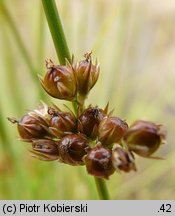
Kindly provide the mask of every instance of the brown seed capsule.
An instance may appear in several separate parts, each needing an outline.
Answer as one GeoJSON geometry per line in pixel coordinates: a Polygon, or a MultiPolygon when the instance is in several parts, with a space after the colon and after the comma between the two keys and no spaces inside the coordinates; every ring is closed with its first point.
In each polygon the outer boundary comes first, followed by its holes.
{"type": "Polygon", "coordinates": [[[128,126],[126,122],[117,117],[106,117],[100,122],[99,126],[98,131],[99,140],[102,144],[107,146],[113,143],[117,143],[123,136],[127,130],[128,128],[128,126]]]}
{"type": "Polygon", "coordinates": [[[93,63],[92,65],[91,57],[91,53],[87,53],[86,55],[85,53],[85,60],[79,62],[76,67],[75,72],[76,70],[77,81],[78,87],[78,91],[80,94],[81,95],[87,95],[89,92],[93,87],[97,81],[99,74],[100,68],[99,70],[99,65],[96,61],[95,66],[93,63]]]}
{"type": "Polygon", "coordinates": [[[35,113],[33,112],[32,114],[30,113],[24,116],[18,121],[14,119],[10,118],[7,119],[13,123],[17,123],[17,125],[18,131],[20,136],[23,141],[29,142],[33,139],[40,138],[45,138],[49,136],[51,136],[50,135],[47,130],[48,126],[47,122],[43,118],[39,116],[35,113]]]}
{"type": "Polygon", "coordinates": [[[52,61],[50,59],[50,62],[46,62],[46,67],[49,69],[44,78],[44,80],[40,79],[42,85],[46,92],[53,97],[59,99],[69,100],[73,100],[75,96],[76,92],[76,80],[74,70],[72,66],[68,61],[66,65],[54,65],[52,61]]]}
{"type": "Polygon", "coordinates": [[[63,137],[59,144],[59,149],[60,155],[62,162],[75,166],[78,165],[84,165],[84,163],[82,159],[83,157],[86,153],[86,149],[88,146],[88,141],[83,135],[79,134],[70,134],[72,135],[68,135],[64,137],[63,137]]]}
{"type": "Polygon", "coordinates": [[[161,131],[161,127],[160,125],[156,125],[155,123],[147,121],[140,120],[138,121],[137,121],[132,125],[124,136],[123,139],[124,141],[127,145],[129,149],[130,150],[134,152],[140,156],[144,157],[148,157],[151,155],[158,149],[165,139],[165,133],[161,131]]]}
{"type": "Polygon", "coordinates": [[[98,127],[100,122],[103,118],[105,115],[104,111],[103,110],[98,108],[99,107],[89,107],[81,114],[78,120],[78,127],[80,132],[85,134],[86,136],[92,138],[90,139],[95,139],[97,137],[98,133],[98,127]]]}
{"type": "Polygon", "coordinates": [[[31,152],[34,154],[32,155],[38,159],[47,161],[51,161],[59,159],[58,143],[52,140],[44,139],[35,139],[37,140],[32,140],[32,148],[31,152]]]}
{"type": "Polygon", "coordinates": [[[111,150],[108,149],[102,146],[98,145],[97,146],[90,150],[86,156],[84,158],[85,163],[86,167],[88,173],[94,176],[108,179],[109,176],[113,174],[115,170],[112,164],[112,154],[111,150]]]}
{"type": "Polygon", "coordinates": [[[59,138],[63,137],[64,136],[69,133],[75,132],[76,128],[76,120],[74,116],[71,113],[67,112],[57,112],[53,111],[52,116],[50,120],[50,124],[49,130],[53,135],[58,137],[59,138]]]}
{"type": "Polygon", "coordinates": [[[116,144],[115,145],[113,148],[112,153],[112,161],[113,165],[116,170],[121,170],[127,172],[131,171],[132,170],[136,171],[136,167],[134,158],[133,154],[129,151],[121,147],[120,145],[116,144]]]}

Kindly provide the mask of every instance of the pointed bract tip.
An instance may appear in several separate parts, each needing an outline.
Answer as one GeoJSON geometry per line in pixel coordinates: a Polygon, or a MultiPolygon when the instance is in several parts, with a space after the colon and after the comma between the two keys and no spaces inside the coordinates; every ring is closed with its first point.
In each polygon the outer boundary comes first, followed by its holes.
{"type": "Polygon", "coordinates": [[[14,124],[19,123],[19,122],[16,118],[12,117],[13,118],[7,117],[7,120],[14,124]]]}

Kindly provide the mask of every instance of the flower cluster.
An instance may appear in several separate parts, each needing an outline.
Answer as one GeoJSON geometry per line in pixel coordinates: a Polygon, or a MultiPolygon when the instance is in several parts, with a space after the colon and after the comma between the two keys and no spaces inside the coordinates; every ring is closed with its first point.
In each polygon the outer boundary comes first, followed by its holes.
{"type": "Polygon", "coordinates": [[[139,120],[135,122],[129,127],[125,121],[118,117],[113,116],[112,112],[108,112],[108,105],[103,109],[96,106],[89,106],[85,108],[84,102],[88,94],[97,81],[100,69],[98,63],[93,64],[91,57],[91,53],[85,55],[85,59],[76,64],[67,61],[66,65],[54,65],[51,60],[46,61],[47,72],[43,79],[40,79],[41,84],[46,92],[54,98],[72,101],[75,106],[75,112],[70,110],[62,111],[54,104],[52,108],[43,103],[41,106],[25,115],[19,120],[12,118],[8,118],[12,123],[16,123],[21,141],[30,142],[32,147],[31,151],[35,157],[41,160],[48,161],[58,160],[60,162],[75,166],[80,165],[85,165],[88,173],[95,176],[108,179],[116,170],[121,171],[128,172],[132,170],[136,171],[136,167],[134,154],[144,157],[153,158],[152,154],[164,143],[165,135],[160,125],[147,121],[139,120]]]}

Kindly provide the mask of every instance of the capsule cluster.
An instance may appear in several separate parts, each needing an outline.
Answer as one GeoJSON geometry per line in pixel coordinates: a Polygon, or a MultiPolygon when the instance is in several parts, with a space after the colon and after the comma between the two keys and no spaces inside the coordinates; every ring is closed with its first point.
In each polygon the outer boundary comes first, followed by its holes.
{"type": "Polygon", "coordinates": [[[60,110],[55,104],[51,107],[43,103],[36,109],[26,114],[19,120],[12,118],[8,118],[12,123],[16,123],[20,139],[25,142],[31,143],[31,151],[34,157],[46,161],[52,161],[57,160],[63,163],[75,166],[80,165],[85,165],[88,173],[94,176],[107,179],[116,171],[121,171],[128,172],[132,170],[136,171],[136,167],[134,154],[144,157],[153,158],[152,154],[165,142],[165,134],[162,130],[161,126],[152,122],[140,120],[136,121],[129,127],[125,121],[118,117],[113,116],[108,110],[108,105],[103,109],[96,106],[91,106],[85,107],[84,102],[87,96],[97,81],[100,69],[98,63],[93,64],[91,58],[91,53],[85,55],[85,59],[75,64],[67,61],[66,65],[54,65],[51,60],[46,61],[47,72],[43,79],[40,79],[41,84],[46,92],[51,96],[58,99],[72,101],[76,106],[74,112],[69,109],[66,111],[60,110]]]}

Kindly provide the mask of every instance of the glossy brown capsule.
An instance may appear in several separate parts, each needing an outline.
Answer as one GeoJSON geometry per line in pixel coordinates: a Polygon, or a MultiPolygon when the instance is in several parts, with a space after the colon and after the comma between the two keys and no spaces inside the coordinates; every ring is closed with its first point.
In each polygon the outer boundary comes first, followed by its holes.
{"type": "Polygon", "coordinates": [[[74,99],[76,92],[77,88],[77,84],[74,70],[72,66],[68,61],[66,65],[54,65],[52,61],[51,60],[46,62],[46,66],[48,70],[43,80],[41,78],[40,81],[42,86],[49,95],[55,98],[59,99],[70,100],[70,101],[74,99]]]}
{"type": "Polygon", "coordinates": [[[11,118],[8,118],[9,121],[17,124],[17,128],[21,139],[24,141],[29,142],[33,139],[40,138],[45,138],[50,136],[49,132],[48,131],[48,125],[47,121],[43,120],[45,119],[41,117],[40,116],[33,112],[23,116],[19,121],[15,119],[11,118]]]}
{"type": "Polygon", "coordinates": [[[52,115],[51,120],[50,118],[49,130],[53,135],[59,138],[60,138],[68,134],[69,133],[75,132],[76,128],[76,120],[72,113],[67,112],[63,112],[59,111],[61,112],[54,112],[52,115]]]}
{"type": "Polygon", "coordinates": [[[84,163],[82,158],[86,153],[86,149],[88,146],[88,141],[83,135],[79,134],[71,134],[64,137],[63,137],[59,143],[59,151],[62,163],[63,162],[74,166],[77,165],[83,165],[84,163]]]}
{"type": "Polygon", "coordinates": [[[165,137],[165,133],[161,131],[161,126],[149,121],[137,120],[139,121],[134,122],[126,133],[123,138],[124,141],[127,145],[129,149],[140,156],[146,157],[150,157],[160,146],[160,145],[164,143],[165,137]]]}
{"type": "Polygon", "coordinates": [[[99,64],[96,62],[97,63],[93,64],[91,58],[91,53],[88,53],[83,56],[85,56],[85,60],[81,61],[77,64],[75,69],[76,73],[77,79],[78,90],[79,94],[83,95],[87,95],[89,92],[93,87],[97,81],[98,80],[99,72],[100,71],[99,64]]]}
{"type": "Polygon", "coordinates": [[[126,122],[117,117],[106,117],[100,122],[98,130],[98,136],[99,140],[102,144],[107,146],[111,144],[116,143],[121,140],[121,139],[126,132],[128,128],[128,126],[126,122]]]}
{"type": "Polygon", "coordinates": [[[98,145],[96,147],[92,148],[84,158],[85,163],[86,167],[88,173],[94,176],[108,179],[110,175],[112,175],[113,174],[115,170],[112,163],[112,151],[102,146],[98,145]]]}
{"type": "Polygon", "coordinates": [[[88,137],[92,139],[95,139],[97,137],[98,133],[98,127],[100,122],[103,118],[105,115],[104,111],[103,110],[98,108],[99,107],[89,107],[81,114],[78,120],[78,127],[80,132],[85,134],[88,137]]]}

